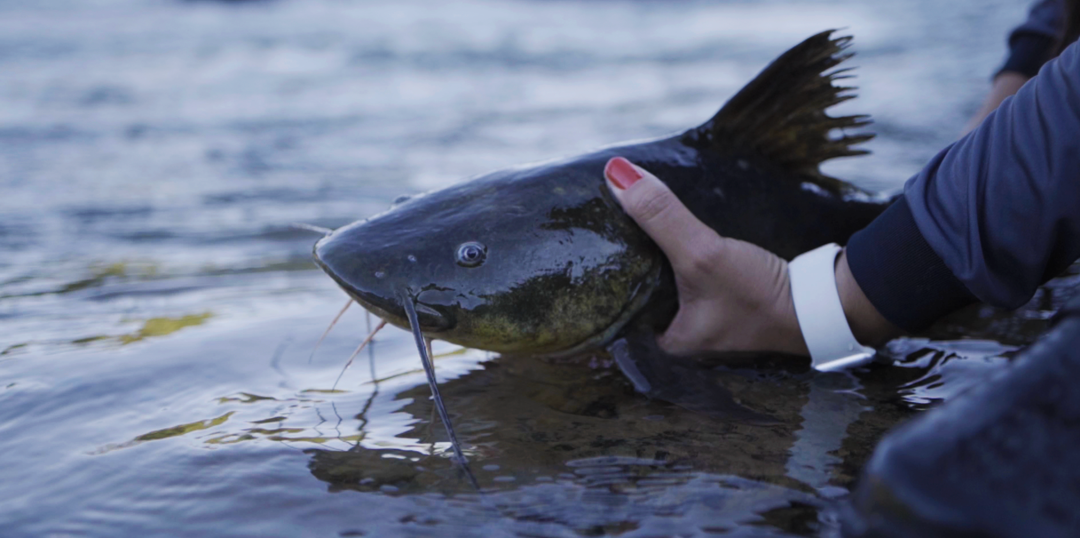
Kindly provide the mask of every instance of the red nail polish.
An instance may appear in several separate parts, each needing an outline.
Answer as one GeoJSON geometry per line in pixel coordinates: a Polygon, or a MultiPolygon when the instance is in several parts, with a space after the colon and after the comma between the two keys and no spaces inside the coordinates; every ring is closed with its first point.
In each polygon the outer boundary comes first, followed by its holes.
{"type": "Polygon", "coordinates": [[[644,176],[626,159],[622,157],[616,157],[609,160],[605,168],[605,176],[616,186],[624,190],[628,188],[644,176]]]}

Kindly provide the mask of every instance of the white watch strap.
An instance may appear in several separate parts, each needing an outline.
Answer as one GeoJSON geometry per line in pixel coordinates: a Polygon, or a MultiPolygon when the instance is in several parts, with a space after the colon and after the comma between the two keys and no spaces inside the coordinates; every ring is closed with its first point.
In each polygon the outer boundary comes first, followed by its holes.
{"type": "Polygon", "coordinates": [[[835,244],[828,244],[798,256],[789,263],[788,270],[792,297],[797,318],[803,337],[811,356],[813,368],[822,371],[838,370],[867,362],[873,357],[875,349],[860,345],[850,330],[840,300],[835,277],[835,259],[841,248],[835,244]]]}

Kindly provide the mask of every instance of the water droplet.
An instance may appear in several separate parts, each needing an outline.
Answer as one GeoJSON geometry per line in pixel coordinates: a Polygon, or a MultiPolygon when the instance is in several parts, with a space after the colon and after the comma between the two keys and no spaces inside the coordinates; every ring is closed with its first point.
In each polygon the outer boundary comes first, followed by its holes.
{"type": "Polygon", "coordinates": [[[380,279],[384,277],[385,275],[385,273],[381,271],[378,271],[374,273],[374,276],[378,279],[380,279]]]}
{"type": "Polygon", "coordinates": [[[415,263],[417,260],[415,256],[410,254],[410,255],[407,256],[408,261],[410,262],[415,263]]]}

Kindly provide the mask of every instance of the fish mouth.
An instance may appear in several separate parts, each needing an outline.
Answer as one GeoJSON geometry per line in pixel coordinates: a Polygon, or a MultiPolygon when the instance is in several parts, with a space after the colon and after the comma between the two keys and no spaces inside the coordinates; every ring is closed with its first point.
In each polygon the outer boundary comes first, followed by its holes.
{"type": "Polygon", "coordinates": [[[453,315],[441,307],[426,304],[416,300],[416,294],[407,291],[385,294],[366,291],[351,283],[336,272],[316,254],[313,257],[318,266],[336,282],[341,289],[368,311],[396,326],[406,329],[410,327],[403,301],[407,300],[413,303],[421,330],[426,334],[447,332],[457,325],[453,315]]]}

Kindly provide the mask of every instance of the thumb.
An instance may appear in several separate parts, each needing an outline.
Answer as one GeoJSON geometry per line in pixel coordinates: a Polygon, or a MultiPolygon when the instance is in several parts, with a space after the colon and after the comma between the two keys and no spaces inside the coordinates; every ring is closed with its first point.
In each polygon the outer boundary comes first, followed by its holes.
{"type": "Polygon", "coordinates": [[[665,253],[678,273],[680,269],[700,258],[703,253],[699,251],[703,245],[712,245],[719,239],[718,234],[695,217],[664,183],[651,173],[622,157],[616,157],[609,160],[605,168],[605,175],[610,190],[626,212],[658,245],[665,253]]]}

